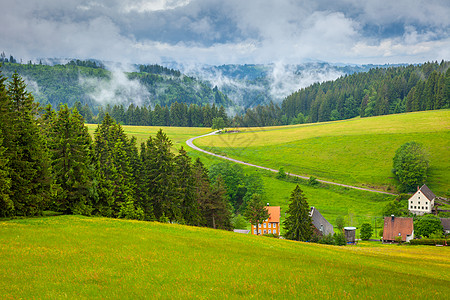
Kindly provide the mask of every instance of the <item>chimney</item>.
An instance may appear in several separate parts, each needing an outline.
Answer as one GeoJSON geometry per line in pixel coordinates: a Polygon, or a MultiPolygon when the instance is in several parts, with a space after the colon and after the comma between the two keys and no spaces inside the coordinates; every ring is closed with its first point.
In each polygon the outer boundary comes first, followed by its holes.
{"type": "Polygon", "coordinates": [[[395,218],[395,216],[393,215],[391,215],[391,221],[393,222],[395,218]]]}

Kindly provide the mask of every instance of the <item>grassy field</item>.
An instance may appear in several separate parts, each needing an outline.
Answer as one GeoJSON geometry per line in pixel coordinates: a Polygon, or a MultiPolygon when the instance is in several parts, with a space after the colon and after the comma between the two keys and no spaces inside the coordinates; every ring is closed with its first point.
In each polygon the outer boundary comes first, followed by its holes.
{"type": "Polygon", "coordinates": [[[447,299],[450,292],[450,247],[398,246],[375,244],[341,247],[302,243],[180,225],[73,216],[54,217],[6,221],[0,222],[0,290],[2,299],[57,299],[61,298],[78,299],[92,298],[137,299],[159,298],[166,299],[197,298],[201,299],[248,298],[296,299],[303,298],[362,298],[447,299]]]}
{"type": "Polygon", "coordinates": [[[347,184],[370,187],[394,192],[396,183],[391,172],[393,157],[397,148],[405,142],[416,141],[424,145],[429,154],[430,166],[427,184],[437,195],[450,196],[450,118],[450,110],[439,110],[368,118],[290,126],[239,129],[240,133],[206,137],[196,140],[195,144],[203,148],[238,159],[260,165],[277,169],[283,167],[288,172],[309,176],[313,175],[319,178],[347,184]]]}
{"type": "MultiPolygon", "coordinates": [[[[381,219],[381,210],[387,202],[395,198],[391,196],[353,190],[337,187],[322,185],[321,188],[314,188],[307,185],[304,181],[294,182],[288,182],[276,179],[274,174],[270,172],[245,166],[243,168],[245,173],[253,172],[259,174],[264,182],[265,190],[263,197],[265,202],[269,202],[270,205],[281,206],[282,210],[282,221],[284,218],[284,213],[287,209],[289,196],[298,183],[307,196],[309,204],[318,208],[323,216],[334,225],[335,219],[339,216],[344,217],[346,226],[358,226],[365,222],[371,223],[375,229],[376,224],[380,229],[381,219]]],[[[197,152],[186,146],[185,142],[188,138],[204,134],[212,131],[207,128],[190,128],[168,127],[161,127],[172,140],[176,148],[183,146],[188,152],[189,155],[194,159],[198,157],[208,167],[224,160],[197,152]]],[[[136,136],[139,145],[141,141],[145,141],[150,135],[154,136],[160,127],[132,126],[123,126],[124,131],[129,135],[136,136]]],[[[93,133],[97,125],[88,125],[90,132],[93,133]]],[[[374,230],[374,237],[377,237],[376,232],[374,230]]]]}
{"type": "MultiPolygon", "coordinates": [[[[209,128],[191,127],[174,127],[152,126],[140,126],[122,125],[124,132],[131,136],[136,136],[138,148],[140,144],[148,139],[150,135],[155,136],[159,129],[163,129],[163,130],[172,141],[174,145],[174,147],[178,149],[182,146],[186,149],[185,141],[192,137],[202,135],[213,131],[209,128]]],[[[93,137],[96,128],[99,125],[95,124],[86,124],[93,137]]]]}

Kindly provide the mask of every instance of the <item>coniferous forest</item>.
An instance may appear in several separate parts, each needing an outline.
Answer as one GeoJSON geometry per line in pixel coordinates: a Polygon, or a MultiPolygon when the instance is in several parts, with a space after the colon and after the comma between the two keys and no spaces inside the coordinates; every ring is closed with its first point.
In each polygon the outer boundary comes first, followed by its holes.
{"type": "Polygon", "coordinates": [[[45,109],[40,109],[32,96],[26,89],[26,85],[21,77],[15,74],[9,80],[0,73],[0,216],[4,217],[41,215],[44,210],[50,210],[67,214],[79,214],[145,220],[155,220],[224,229],[231,229],[231,207],[227,199],[227,191],[223,180],[220,175],[212,181],[208,175],[208,171],[199,159],[193,163],[183,148],[176,155],[171,151],[172,143],[162,130],[138,147],[135,138],[129,138],[118,123],[107,112],[97,128],[92,139],[77,108],[69,109],[66,104],[60,106],[56,113],[49,104],[45,109]]]}
{"type": "Polygon", "coordinates": [[[320,122],[347,119],[359,116],[366,117],[408,112],[450,108],[450,61],[430,62],[419,65],[413,65],[385,68],[374,68],[368,72],[356,73],[338,78],[337,80],[314,84],[298,91],[285,98],[280,106],[272,103],[249,108],[244,115],[235,117],[232,123],[241,126],[270,126],[320,122]]]}

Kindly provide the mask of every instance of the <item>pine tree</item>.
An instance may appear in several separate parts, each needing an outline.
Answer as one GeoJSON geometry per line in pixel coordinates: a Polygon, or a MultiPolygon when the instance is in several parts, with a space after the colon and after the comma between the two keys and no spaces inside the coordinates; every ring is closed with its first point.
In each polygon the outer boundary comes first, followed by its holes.
{"type": "Polygon", "coordinates": [[[284,235],[285,238],[293,240],[302,241],[307,241],[311,238],[312,234],[312,223],[311,218],[309,214],[310,209],[305,195],[298,185],[291,194],[289,201],[289,206],[287,212],[287,216],[284,223],[284,228],[286,232],[284,235]]]}
{"type": "Polygon", "coordinates": [[[129,154],[131,145],[121,126],[116,123],[107,112],[102,123],[98,127],[95,132],[94,152],[96,169],[96,177],[98,181],[98,200],[95,207],[99,214],[110,217],[125,217],[125,211],[129,212],[132,211],[132,215],[140,215],[140,208],[135,206],[134,199],[134,192],[136,188],[136,184],[131,167],[131,159],[129,154]]]}
{"type": "Polygon", "coordinates": [[[258,229],[258,225],[263,223],[264,221],[265,220],[269,218],[269,214],[265,205],[260,195],[258,194],[253,194],[250,201],[249,202],[244,213],[245,218],[254,226],[256,227],[257,233],[258,234],[259,234],[258,229]]]}
{"type": "Polygon", "coordinates": [[[9,137],[7,153],[9,167],[11,179],[11,199],[14,204],[14,214],[28,216],[41,214],[43,210],[47,207],[50,195],[50,187],[52,182],[50,170],[50,162],[45,140],[42,136],[37,123],[37,107],[33,100],[33,96],[26,91],[26,86],[23,80],[15,73],[12,77],[12,79],[8,86],[8,95],[11,102],[11,119],[14,126],[14,131],[9,137]]]}
{"type": "Polygon", "coordinates": [[[76,108],[71,112],[65,104],[59,110],[54,122],[52,129],[51,140],[52,167],[56,184],[60,187],[56,202],[59,210],[65,213],[72,214],[77,213],[89,215],[92,209],[90,192],[92,188],[93,175],[92,156],[91,150],[92,146],[92,141],[87,129],[84,124],[83,118],[78,112],[76,108]]]}
{"type": "Polygon", "coordinates": [[[227,192],[225,183],[220,174],[216,179],[215,183],[212,185],[211,194],[209,199],[206,203],[206,218],[208,227],[228,230],[232,230],[233,228],[231,221],[232,215],[232,208],[227,198],[227,192]]]}
{"type": "Polygon", "coordinates": [[[3,134],[0,128],[0,216],[5,217],[11,214],[14,209],[14,205],[10,198],[10,193],[11,181],[9,177],[9,173],[7,167],[8,160],[4,154],[6,149],[2,146],[3,142],[3,134]]]}
{"type": "Polygon", "coordinates": [[[187,152],[182,147],[179,151],[178,155],[175,159],[175,165],[176,183],[177,191],[179,194],[178,198],[180,199],[182,217],[185,223],[189,225],[199,225],[201,218],[200,209],[197,201],[195,195],[195,179],[193,173],[192,167],[191,158],[187,156],[187,152]]]}
{"type": "Polygon", "coordinates": [[[163,131],[159,130],[155,138],[150,137],[147,142],[141,155],[143,162],[143,169],[145,173],[145,180],[144,187],[149,196],[153,209],[154,216],[158,220],[163,217],[167,217],[171,221],[179,222],[182,218],[179,195],[176,190],[174,171],[174,155],[171,151],[172,143],[163,131]]]}

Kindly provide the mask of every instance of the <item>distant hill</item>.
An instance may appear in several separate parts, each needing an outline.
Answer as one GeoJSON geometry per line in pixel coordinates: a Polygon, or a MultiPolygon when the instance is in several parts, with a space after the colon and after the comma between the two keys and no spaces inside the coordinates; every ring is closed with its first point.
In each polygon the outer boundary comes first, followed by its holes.
{"type": "Polygon", "coordinates": [[[98,113],[98,108],[107,104],[121,104],[127,107],[131,104],[142,106],[168,106],[176,102],[202,106],[208,104],[227,107],[232,105],[232,101],[220,91],[204,81],[183,74],[179,71],[156,65],[143,65],[135,66],[136,72],[126,72],[116,67],[106,69],[102,62],[73,60],[65,64],[46,65],[30,63],[24,64],[4,62],[1,70],[5,76],[10,77],[15,71],[24,78],[28,86],[28,90],[32,92],[36,100],[42,104],[50,104],[55,108],[61,103],[66,103],[72,107],[78,101],[83,105],[88,105],[94,113],[98,113]]]}
{"type": "Polygon", "coordinates": [[[245,115],[236,117],[234,124],[242,126],[266,126],[309,123],[347,119],[358,116],[366,117],[416,111],[432,110],[446,108],[450,108],[450,61],[430,62],[419,65],[391,66],[373,68],[366,72],[356,72],[350,75],[341,75],[338,79],[314,83],[295,92],[284,98],[280,105],[264,104],[246,111],[245,115]]]}

